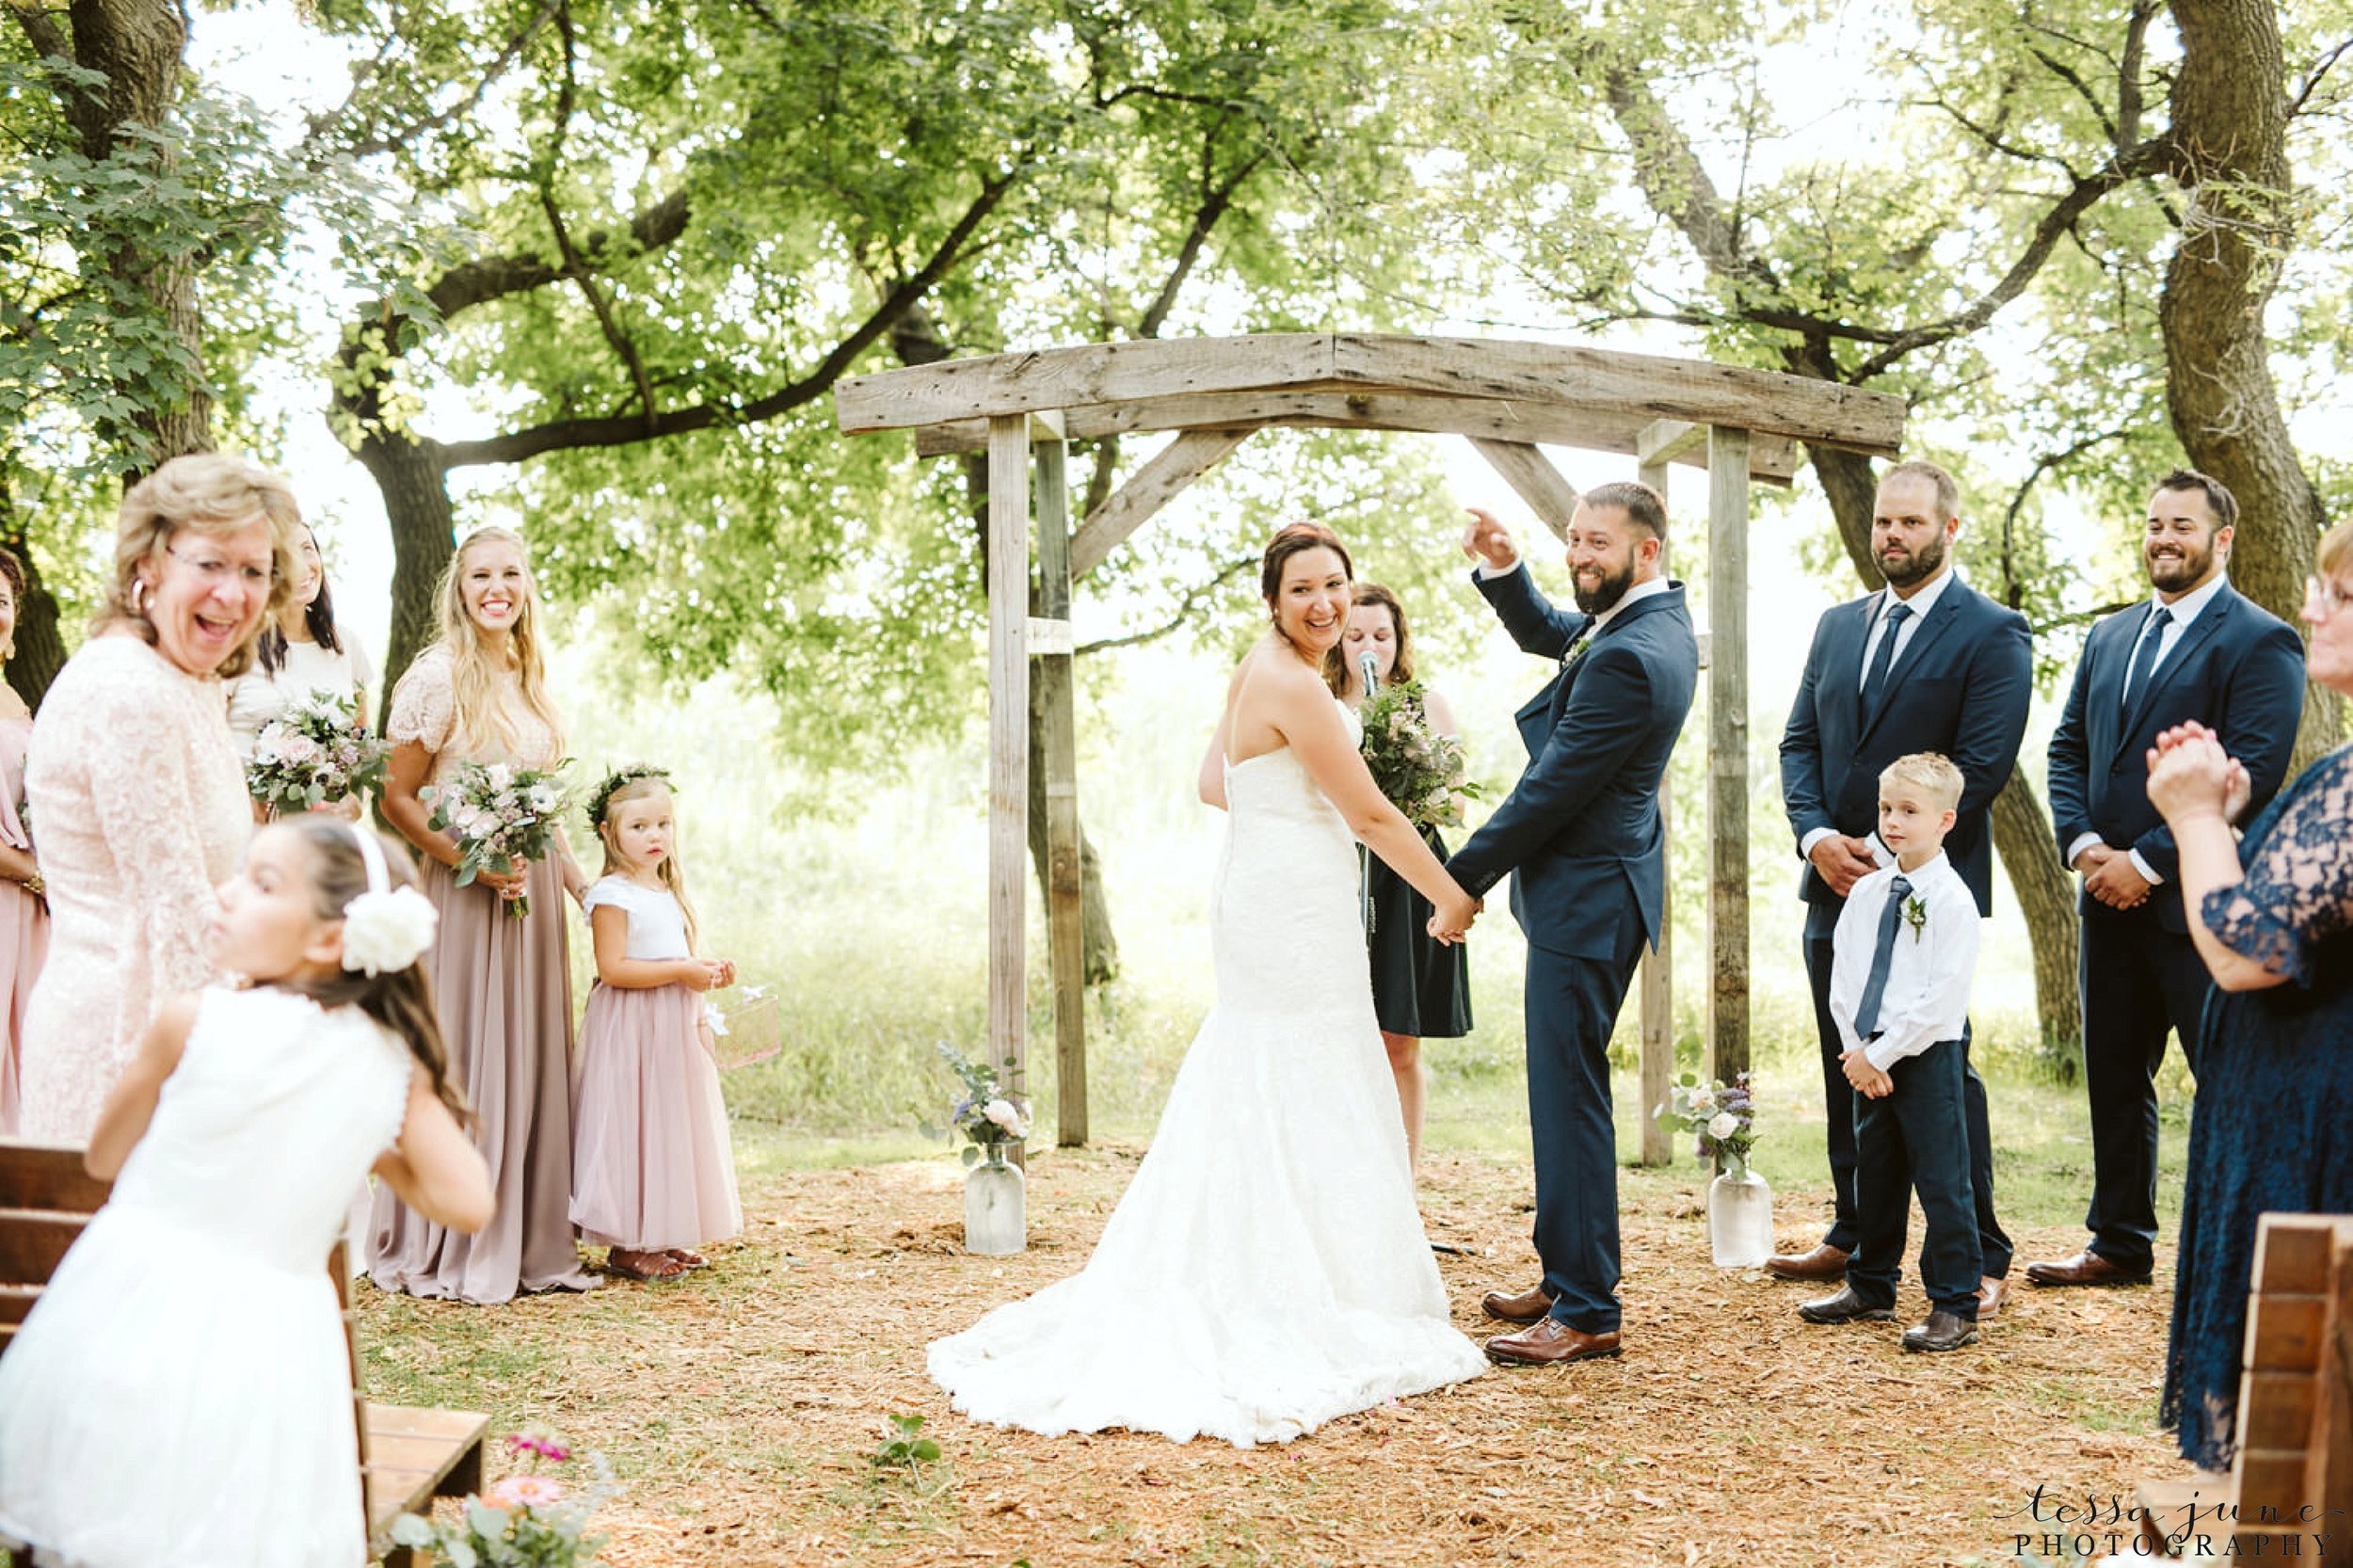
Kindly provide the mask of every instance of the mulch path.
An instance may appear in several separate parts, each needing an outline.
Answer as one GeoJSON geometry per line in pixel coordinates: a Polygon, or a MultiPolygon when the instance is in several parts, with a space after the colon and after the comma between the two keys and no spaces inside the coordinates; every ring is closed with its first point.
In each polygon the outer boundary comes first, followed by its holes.
{"type": "MultiPolygon", "coordinates": [[[[1882,1564],[2058,1561],[2028,1511],[2033,1494],[2107,1505],[2142,1478],[2187,1473],[2154,1422],[2169,1290],[2021,1292],[1975,1346],[1945,1356],[1902,1355],[1897,1332],[1926,1309],[1911,1280],[1897,1323],[1833,1329],[1802,1325],[1794,1305],[1817,1290],[1710,1267],[1695,1171],[1622,1173],[1627,1349],[1624,1358],[1551,1370],[1495,1370],[1465,1384],[1337,1421],[1291,1445],[1251,1449],[1117,1433],[1051,1439],[976,1425],[953,1414],[923,1374],[925,1342],[1080,1267],[1142,1152],[1120,1146],[1032,1157],[1030,1250],[1000,1260],[962,1253],[959,1170],[947,1160],[787,1175],[746,1188],[746,1235],[687,1282],[518,1303],[487,1332],[508,1355],[450,1354],[448,1339],[485,1336],[482,1310],[359,1294],[373,1348],[450,1402],[491,1408],[502,1422],[544,1421],[613,1459],[624,1485],[601,1515],[615,1568],[705,1564],[1423,1564],[1454,1563],[1882,1564]],[[909,1480],[871,1463],[892,1414],[922,1414],[943,1457],[909,1480]]],[[[1438,1257],[1460,1328],[1481,1336],[1481,1292],[1529,1283],[1527,1171],[1495,1160],[1437,1157],[1423,1171],[1423,1208],[1432,1238],[1463,1250],[1438,1257]]],[[[1822,1196],[1781,1194],[1776,1208],[1785,1242],[1808,1236],[1822,1196]]],[[[2055,1227],[2020,1236],[2021,1257],[2072,1253],[2081,1232],[2055,1227]]]]}

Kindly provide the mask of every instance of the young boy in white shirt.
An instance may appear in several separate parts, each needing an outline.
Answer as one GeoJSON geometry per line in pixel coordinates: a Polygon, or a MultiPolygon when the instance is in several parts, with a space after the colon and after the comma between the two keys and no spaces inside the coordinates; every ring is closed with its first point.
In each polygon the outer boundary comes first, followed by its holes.
{"type": "Polygon", "coordinates": [[[1880,775],[1879,838],[1896,859],[1855,883],[1834,931],[1830,1008],[1845,1045],[1843,1067],[1856,1093],[1860,1241],[1838,1294],[1801,1305],[1801,1317],[1821,1324],[1892,1319],[1913,1192],[1917,1192],[1927,1225],[1918,1267],[1932,1310],[1901,1337],[1905,1351],[1945,1352],[1969,1344],[1977,1336],[1980,1258],[1963,1104],[1963,1034],[1979,939],[1979,917],[1973,896],[1942,850],[1962,791],[1961,773],[1941,754],[1920,753],[1898,758],[1880,775]]]}

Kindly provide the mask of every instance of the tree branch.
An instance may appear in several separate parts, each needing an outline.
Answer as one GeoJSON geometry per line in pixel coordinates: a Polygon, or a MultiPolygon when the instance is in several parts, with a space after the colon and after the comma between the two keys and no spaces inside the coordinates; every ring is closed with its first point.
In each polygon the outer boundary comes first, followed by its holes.
{"type": "MultiPolygon", "coordinates": [[[[393,129],[360,136],[345,151],[353,157],[364,157],[404,149],[418,137],[472,116],[493,85],[501,79],[557,10],[561,0],[550,0],[507,40],[469,94],[444,110],[431,113],[393,129]]],[[[354,112],[361,87],[356,80],[352,93],[336,109],[312,118],[296,156],[309,163],[336,127],[354,112]]],[[[400,35],[396,26],[387,45],[400,35]]],[[[377,62],[380,66],[387,52],[379,52],[377,62]]]]}
{"type": "MultiPolygon", "coordinates": [[[[560,280],[566,274],[537,254],[518,252],[464,263],[447,271],[425,294],[444,320],[471,308],[560,280]]],[[[636,215],[628,227],[629,241],[639,252],[659,249],[682,235],[691,215],[691,199],[683,189],[636,215]]],[[[604,254],[616,245],[617,238],[606,230],[588,234],[581,248],[590,254],[604,254]]],[[[383,301],[377,313],[391,312],[390,301],[383,301]]]]}
{"type": "Polygon", "coordinates": [[[1203,158],[1204,199],[1182,243],[1175,264],[1139,324],[1138,336],[1157,339],[1213,228],[1228,209],[1239,188],[1270,154],[1263,146],[1221,184],[1211,184],[1210,169],[1218,131],[1213,127],[1205,144],[1203,158]]]}
{"type": "Polygon", "coordinates": [[[550,422],[485,440],[447,444],[440,449],[444,468],[518,462],[548,451],[623,445],[716,426],[758,424],[823,395],[858,356],[888,331],[899,317],[956,264],[972,235],[1028,167],[1025,162],[985,182],[977,197],[918,273],[899,283],[855,330],[838,344],[811,372],[750,403],[739,405],[699,404],[661,413],[652,420],[622,415],[550,422]]]}
{"type": "Polygon", "coordinates": [[[2292,120],[2303,113],[2312,95],[2321,85],[2331,70],[2353,47],[2353,38],[2335,43],[2316,63],[2290,103],[2288,116],[2292,120]]]}
{"type": "Polygon", "coordinates": [[[1225,566],[1205,582],[1194,585],[1181,599],[1175,614],[1164,623],[1144,631],[1080,644],[1073,650],[1074,658],[1154,641],[1198,623],[1197,616],[1203,603],[1219,589],[1260,563],[1256,556],[1237,558],[1225,566]]]}
{"type": "Polygon", "coordinates": [[[1636,150],[1635,177],[1654,209],[1681,231],[1711,272],[1730,281],[1750,283],[1779,293],[1781,282],[1761,257],[1744,253],[1737,226],[1725,217],[1721,197],[1688,140],[1673,123],[1645,80],[1613,60],[1605,69],[1605,92],[1618,123],[1636,150]]]}
{"type": "Polygon", "coordinates": [[[2025,504],[2036,485],[2046,475],[2097,445],[2130,434],[2125,429],[2110,429],[2086,436],[2059,451],[2044,454],[2038,457],[2029,472],[2013,491],[2003,518],[2000,556],[2004,584],[2003,602],[2014,610],[2022,607],[2025,594],[2016,570],[2014,552],[2015,529],[2025,504]]]}

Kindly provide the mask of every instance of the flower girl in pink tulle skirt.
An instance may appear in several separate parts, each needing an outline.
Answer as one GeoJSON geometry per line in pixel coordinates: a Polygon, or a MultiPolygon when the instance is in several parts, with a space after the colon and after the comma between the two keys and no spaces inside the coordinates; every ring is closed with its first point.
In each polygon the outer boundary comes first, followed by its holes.
{"type": "Polygon", "coordinates": [[[575,1095],[571,1218],[586,1240],[608,1247],[610,1272],[639,1280],[670,1280],[705,1264],[696,1248],[739,1233],[741,1214],[725,1109],[709,1039],[703,993],[734,983],[733,964],[695,955],[695,922],[678,860],[673,795],[664,770],[635,765],[608,776],[592,797],[589,816],[604,845],[604,872],[582,901],[591,921],[598,976],[584,1016],[575,1095]]]}

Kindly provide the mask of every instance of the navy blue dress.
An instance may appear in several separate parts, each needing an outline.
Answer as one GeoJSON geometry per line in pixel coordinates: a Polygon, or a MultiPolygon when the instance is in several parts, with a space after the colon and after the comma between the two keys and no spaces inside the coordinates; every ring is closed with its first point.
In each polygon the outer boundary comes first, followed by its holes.
{"type": "Polygon", "coordinates": [[[2239,849],[2246,879],[2207,895],[2201,914],[2207,927],[2232,950],[2291,976],[2287,984],[2262,991],[2214,991],[2202,1016],[2162,1419],[2178,1428],[2181,1453],[2205,1469],[2229,1469],[2233,1457],[2236,1404],[2258,1216],[2267,1212],[2353,1214],[2353,1161],[2343,1158],[2344,1129],[2353,1126],[2353,746],[2313,763],[2251,824],[2239,849]]]}
{"type": "MultiPolygon", "coordinates": [[[[1370,918],[1367,936],[1376,1015],[1384,1032],[1418,1038],[1458,1038],[1472,1032],[1466,943],[1440,944],[1427,934],[1434,906],[1376,856],[1367,856],[1366,904],[1370,918]]],[[[1449,852],[1434,828],[1423,827],[1419,835],[1442,863],[1449,852]]]]}

